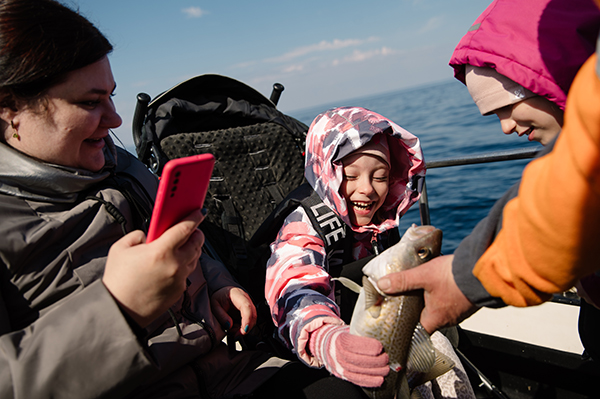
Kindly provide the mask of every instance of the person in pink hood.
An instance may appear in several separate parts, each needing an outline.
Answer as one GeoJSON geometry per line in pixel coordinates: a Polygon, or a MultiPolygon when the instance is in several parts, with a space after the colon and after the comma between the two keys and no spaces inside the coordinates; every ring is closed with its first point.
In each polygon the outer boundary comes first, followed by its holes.
{"type": "Polygon", "coordinates": [[[590,0],[496,0],[480,15],[456,47],[449,63],[454,69],[454,76],[466,85],[482,115],[496,114],[500,120],[503,132],[507,134],[515,133],[547,146],[562,129],[564,108],[568,91],[577,72],[581,66],[594,51],[600,18],[600,12],[590,0]]]}
{"type": "MultiPolygon", "coordinates": [[[[504,112],[514,125],[504,133],[529,131],[529,138],[547,145],[541,150],[540,155],[551,153],[558,130],[548,136],[542,134],[539,117],[555,115],[556,108],[560,109],[560,118],[555,121],[561,121],[567,93],[579,69],[594,52],[600,28],[600,11],[591,0],[496,0],[480,15],[456,47],[449,63],[454,69],[455,77],[466,84],[482,114],[497,113],[505,130],[504,112]],[[519,112],[524,109],[530,112],[524,116],[519,112]]],[[[424,289],[426,306],[421,315],[421,322],[427,331],[458,323],[481,307],[502,307],[507,305],[501,297],[491,296],[474,273],[475,266],[485,254],[493,253],[499,245],[496,240],[507,224],[505,217],[508,204],[520,196],[520,186],[518,182],[498,200],[489,213],[459,245],[453,255],[440,256],[423,265],[416,271],[398,273],[379,280],[379,288],[390,295],[414,289],[424,289]]],[[[581,290],[582,297],[579,324],[580,336],[587,354],[596,360],[600,360],[600,298],[585,297],[581,290]]],[[[593,274],[582,277],[578,287],[597,292],[600,286],[600,275],[593,274]]],[[[569,147],[586,155],[589,149],[569,147]]],[[[534,204],[541,209],[547,204],[534,204]]],[[[541,214],[538,208],[532,215],[541,214]]],[[[523,288],[528,284],[514,285],[523,288]]],[[[518,274],[504,273],[513,277],[518,274]]]]}
{"type": "MultiPolygon", "coordinates": [[[[397,230],[400,218],[420,196],[420,183],[425,174],[425,166],[418,138],[383,116],[360,107],[346,107],[327,110],[314,120],[307,135],[305,177],[324,204],[338,216],[344,226],[344,262],[360,260],[384,250],[389,239],[397,230]]],[[[280,338],[303,362],[312,367],[324,367],[335,376],[363,387],[379,387],[389,371],[388,360],[381,344],[375,339],[350,335],[348,326],[341,316],[340,307],[335,298],[336,289],[331,275],[335,265],[324,241],[314,228],[304,207],[299,206],[288,215],[271,247],[272,254],[267,265],[265,294],[280,338]]],[[[461,386],[467,394],[459,397],[470,397],[472,390],[465,373],[449,342],[438,332],[433,345],[446,346],[441,351],[452,356],[458,366],[445,377],[453,392],[461,386]]]]}

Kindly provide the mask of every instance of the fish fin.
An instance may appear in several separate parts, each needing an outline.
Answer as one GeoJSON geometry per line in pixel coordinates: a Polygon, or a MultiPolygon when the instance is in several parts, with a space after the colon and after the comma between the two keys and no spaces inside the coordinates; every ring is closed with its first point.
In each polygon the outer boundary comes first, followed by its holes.
{"type": "Polygon", "coordinates": [[[352,291],[359,294],[362,287],[351,279],[344,277],[338,277],[336,278],[332,278],[332,280],[337,281],[339,281],[344,286],[352,291]]]}
{"type": "Polygon", "coordinates": [[[424,397],[420,390],[416,389],[413,389],[410,395],[410,399],[424,399],[424,397]]]}
{"type": "Polygon", "coordinates": [[[377,304],[381,301],[381,296],[371,281],[365,276],[363,276],[363,287],[365,295],[365,309],[368,309],[377,304]]]}
{"type": "Polygon", "coordinates": [[[381,313],[381,307],[379,306],[373,306],[367,309],[367,310],[370,315],[373,319],[378,319],[381,313]]]}
{"type": "Polygon", "coordinates": [[[427,381],[432,380],[440,376],[453,369],[455,365],[454,361],[450,358],[436,349],[436,359],[434,365],[426,375],[427,377],[427,381]]]}
{"type": "Polygon", "coordinates": [[[435,349],[436,355],[435,363],[430,370],[424,373],[409,373],[411,374],[408,378],[410,386],[414,388],[427,382],[435,379],[453,369],[455,365],[454,361],[447,356],[435,349]]]}
{"type": "Polygon", "coordinates": [[[411,345],[408,352],[407,363],[407,369],[420,373],[426,373],[433,367],[436,357],[435,349],[429,335],[419,323],[416,327],[412,338],[411,345]]]}
{"type": "Polygon", "coordinates": [[[410,399],[411,397],[411,390],[408,382],[407,377],[405,372],[403,372],[398,376],[399,378],[396,385],[397,387],[396,394],[395,398],[403,398],[410,399]]]}

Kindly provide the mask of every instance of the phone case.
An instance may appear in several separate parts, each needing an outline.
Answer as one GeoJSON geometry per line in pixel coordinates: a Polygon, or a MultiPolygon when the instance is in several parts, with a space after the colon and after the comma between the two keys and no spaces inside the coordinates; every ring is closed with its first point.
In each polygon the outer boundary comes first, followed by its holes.
{"type": "Polygon", "coordinates": [[[196,209],[202,208],[214,166],[214,157],[211,153],[174,159],[167,162],[163,170],[149,227],[147,242],[150,242],[157,238],[166,230],[180,221],[196,209]]]}

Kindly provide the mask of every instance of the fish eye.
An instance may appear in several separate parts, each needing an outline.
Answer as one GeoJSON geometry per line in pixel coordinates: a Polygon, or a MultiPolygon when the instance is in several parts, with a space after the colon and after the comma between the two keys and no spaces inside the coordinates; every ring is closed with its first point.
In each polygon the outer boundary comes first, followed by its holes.
{"type": "Polygon", "coordinates": [[[431,253],[429,249],[424,247],[425,248],[420,248],[417,253],[418,257],[422,259],[426,259],[431,253]]]}

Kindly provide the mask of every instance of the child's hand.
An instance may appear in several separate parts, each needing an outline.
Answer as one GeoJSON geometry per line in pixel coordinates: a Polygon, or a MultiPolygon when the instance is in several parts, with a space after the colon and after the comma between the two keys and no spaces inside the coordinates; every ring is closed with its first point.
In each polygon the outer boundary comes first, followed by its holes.
{"type": "Polygon", "coordinates": [[[243,335],[247,334],[254,326],[256,322],[257,316],[256,310],[248,294],[243,290],[236,287],[228,286],[216,291],[211,297],[211,307],[215,316],[224,329],[234,336],[243,335]]]}

